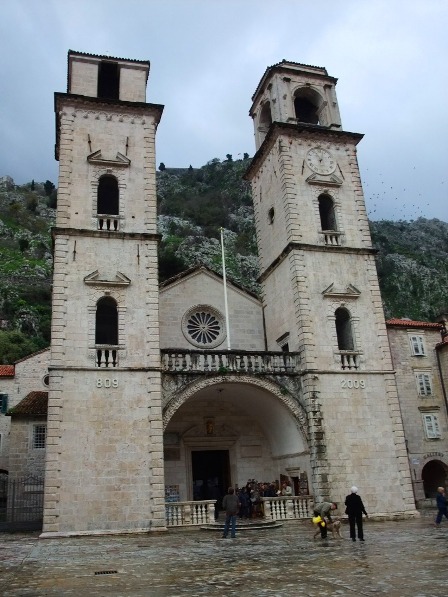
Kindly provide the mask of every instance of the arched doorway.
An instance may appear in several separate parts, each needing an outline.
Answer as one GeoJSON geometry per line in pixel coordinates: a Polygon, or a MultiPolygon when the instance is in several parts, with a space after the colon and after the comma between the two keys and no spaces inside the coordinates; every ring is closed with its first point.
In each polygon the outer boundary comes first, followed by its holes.
{"type": "Polygon", "coordinates": [[[164,414],[169,414],[164,435],[165,467],[165,482],[170,491],[181,501],[197,499],[216,499],[211,495],[215,491],[222,495],[230,485],[244,487],[250,478],[266,484],[287,477],[293,486],[292,470],[296,476],[302,472],[311,478],[309,451],[306,436],[302,429],[303,415],[295,400],[282,394],[279,387],[266,380],[259,380],[255,383],[244,383],[241,377],[232,379],[220,377],[219,381],[201,380],[193,390],[191,384],[185,392],[184,400],[179,394],[168,404],[164,414]]]}
{"type": "Polygon", "coordinates": [[[442,462],[438,460],[432,460],[425,464],[422,470],[422,476],[425,498],[435,499],[437,494],[437,488],[441,486],[446,487],[448,479],[448,467],[442,462]]]}

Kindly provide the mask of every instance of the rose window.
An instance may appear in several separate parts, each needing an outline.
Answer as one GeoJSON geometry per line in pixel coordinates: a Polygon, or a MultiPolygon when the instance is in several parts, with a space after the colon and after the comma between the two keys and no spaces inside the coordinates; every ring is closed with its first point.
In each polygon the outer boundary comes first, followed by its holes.
{"type": "Polygon", "coordinates": [[[185,336],[189,342],[198,347],[203,348],[212,348],[222,343],[224,336],[223,316],[217,311],[211,307],[199,306],[189,310],[184,316],[182,324],[182,329],[185,336]]]}

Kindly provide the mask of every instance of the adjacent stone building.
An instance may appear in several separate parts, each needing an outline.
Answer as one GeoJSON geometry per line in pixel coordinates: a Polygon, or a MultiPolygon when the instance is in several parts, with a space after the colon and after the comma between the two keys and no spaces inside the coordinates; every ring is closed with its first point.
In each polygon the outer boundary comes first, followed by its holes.
{"type": "Polygon", "coordinates": [[[446,356],[448,351],[448,342],[441,341],[440,332],[444,329],[440,323],[419,322],[405,319],[395,319],[387,321],[388,334],[396,377],[401,411],[416,503],[420,506],[434,499],[438,486],[446,486],[448,479],[448,430],[446,385],[448,380],[446,356]]]}
{"type": "MultiPolygon", "coordinates": [[[[429,420],[409,409],[409,420],[402,416],[411,362],[397,361],[402,345],[393,335],[403,327],[385,324],[355,148],[363,136],[343,130],[335,91],[336,81],[322,68],[284,61],[267,69],[254,94],[250,113],[254,122],[257,151],[245,176],[252,184],[261,275],[261,299],[200,266],[159,285],[157,277],[157,245],[154,143],[162,106],[144,101],[149,62],[68,52],[68,92],[55,94],[57,125],[56,156],[60,164],[54,258],[52,341],[50,353],[29,357],[30,367],[37,366],[34,385],[22,382],[20,363],[0,381],[11,415],[11,435],[2,465],[12,475],[31,473],[33,454],[19,458],[20,444],[27,452],[42,444],[42,411],[48,390],[43,536],[105,532],[142,532],[166,528],[166,501],[206,500],[231,485],[244,485],[249,478],[265,481],[289,479],[296,493],[311,493],[315,500],[342,500],[353,483],[368,497],[368,512],[379,517],[413,516],[422,491],[412,464],[423,450],[411,411],[429,429],[429,420]],[[48,371],[48,389],[38,385],[48,371]],[[412,451],[404,435],[412,429],[412,451]]],[[[433,360],[420,371],[432,367],[439,414],[443,408],[443,386],[433,360]]],[[[448,431],[445,411],[437,420],[442,453],[448,431]]],[[[435,343],[438,326],[429,324],[431,339],[435,343]]]]}

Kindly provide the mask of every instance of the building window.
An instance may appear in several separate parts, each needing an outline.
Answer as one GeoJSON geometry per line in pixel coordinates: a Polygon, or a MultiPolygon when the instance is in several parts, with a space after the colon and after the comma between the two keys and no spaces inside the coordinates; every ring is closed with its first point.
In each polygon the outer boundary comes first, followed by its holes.
{"type": "Polygon", "coordinates": [[[110,297],[102,297],[97,304],[96,315],[95,338],[95,345],[105,345],[114,346],[118,345],[118,311],[116,301],[110,297]]]}
{"type": "Polygon", "coordinates": [[[268,131],[272,123],[272,119],[270,103],[269,101],[264,103],[261,111],[259,121],[259,125],[258,130],[264,134],[265,136],[268,131]]]}
{"type": "Polygon", "coordinates": [[[313,90],[307,88],[301,88],[296,94],[294,100],[295,117],[300,122],[311,124],[319,124],[319,108],[322,102],[322,98],[313,90]]]}
{"type": "Polygon", "coordinates": [[[104,61],[99,65],[98,78],[98,88],[97,90],[98,98],[115,99],[119,99],[119,68],[118,63],[114,62],[104,61]]]}
{"type": "Polygon", "coordinates": [[[319,196],[318,200],[319,204],[319,211],[321,223],[321,227],[322,231],[335,231],[337,230],[335,214],[334,205],[332,198],[328,195],[323,194],[319,196]]]}
{"type": "Polygon", "coordinates": [[[6,414],[8,407],[8,395],[6,394],[0,394],[0,413],[2,414],[6,414]]]}
{"type": "Polygon", "coordinates": [[[271,207],[268,211],[268,222],[269,224],[273,224],[275,219],[275,211],[273,207],[271,207]]]}
{"type": "Polygon", "coordinates": [[[44,449],[46,446],[46,438],[47,426],[44,424],[33,425],[33,435],[32,444],[34,449],[44,449]]]}
{"type": "Polygon", "coordinates": [[[351,321],[350,314],[348,310],[340,306],[335,312],[335,321],[338,345],[339,350],[344,351],[354,351],[354,345],[352,327],[351,321]]]}
{"type": "Polygon", "coordinates": [[[205,349],[213,348],[222,343],[225,337],[225,326],[224,317],[215,309],[209,306],[196,306],[185,313],[182,322],[182,331],[187,340],[192,344],[197,347],[205,349]]]}
{"type": "Polygon", "coordinates": [[[425,354],[425,349],[423,340],[423,336],[419,335],[410,335],[409,338],[410,339],[411,353],[416,356],[424,356],[425,354]]]}
{"type": "Polygon", "coordinates": [[[441,437],[438,416],[435,414],[424,414],[423,417],[424,424],[426,437],[429,439],[437,439],[441,437]]]}
{"type": "Polygon", "coordinates": [[[427,396],[432,395],[432,387],[431,374],[423,372],[416,372],[415,375],[417,384],[418,392],[419,396],[427,396]]]}
{"type": "Polygon", "coordinates": [[[98,226],[101,230],[107,227],[108,220],[110,220],[108,229],[115,230],[118,228],[118,219],[120,202],[119,197],[118,183],[117,179],[109,174],[106,174],[101,177],[98,183],[97,200],[96,208],[98,220],[98,226]],[[114,218],[106,218],[103,216],[118,216],[114,218]]]}

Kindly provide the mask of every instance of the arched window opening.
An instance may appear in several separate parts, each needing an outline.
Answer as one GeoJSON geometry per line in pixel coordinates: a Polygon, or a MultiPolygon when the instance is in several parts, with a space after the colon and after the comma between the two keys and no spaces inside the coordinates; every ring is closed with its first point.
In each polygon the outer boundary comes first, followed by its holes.
{"type": "Polygon", "coordinates": [[[300,122],[311,124],[319,124],[319,109],[322,103],[322,98],[314,91],[308,88],[302,88],[297,93],[294,100],[295,115],[296,119],[300,122]]]}
{"type": "Polygon", "coordinates": [[[97,214],[119,215],[119,191],[117,179],[111,175],[105,175],[100,178],[98,186],[97,203],[97,214]]]}
{"type": "Polygon", "coordinates": [[[95,333],[95,343],[98,345],[105,345],[114,346],[118,345],[118,312],[115,300],[109,297],[103,297],[97,302],[95,333]]]}
{"type": "Polygon", "coordinates": [[[119,70],[118,63],[114,62],[104,61],[99,64],[98,79],[98,87],[97,92],[98,98],[113,99],[119,100],[119,70]]]}
{"type": "Polygon", "coordinates": [[[335,214],[334,205],[333,201],[331,197],[327,195],[320,195],[318,199],[319,203],[319,211],[321,223],[321,227],[322,231],[335,231],[337,230],[335,214]]]}
{"type": "Polygon", "coordinates": [[[349,311],[342,307],[341,307],[336,310],[335,315],[335,321],[338,345],[339,350],[344,351],[354,351],[354,344],[353,337],[351,320],[349,311]]]}
{"type": "Polygon", "coordinates": [[[266,135],[272,123],[272,119],[270,103],[268,100],[263,106],[260,114],[259,125],[258,130],[266,135]]]}

